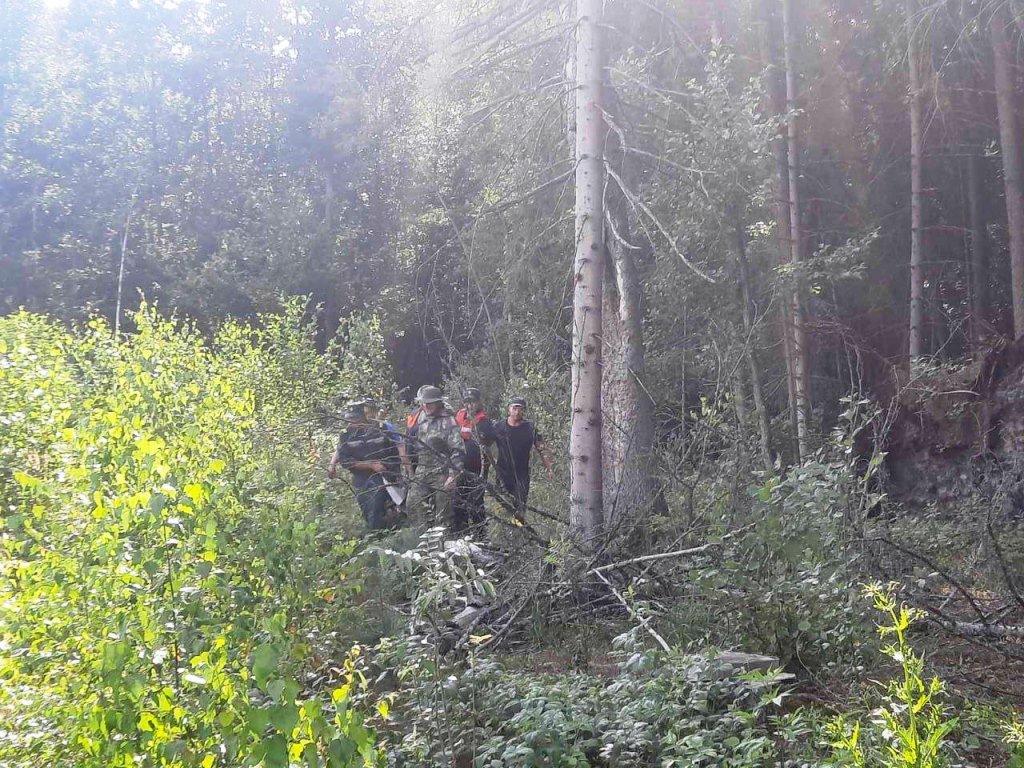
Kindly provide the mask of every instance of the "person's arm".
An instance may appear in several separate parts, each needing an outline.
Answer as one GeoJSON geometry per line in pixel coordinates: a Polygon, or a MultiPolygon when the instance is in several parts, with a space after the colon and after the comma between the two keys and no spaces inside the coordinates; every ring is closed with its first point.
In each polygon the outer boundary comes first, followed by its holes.
{"type": "Polygon", "coordinates": [[[410,477],[412,476],[412,465],[406,449],[404,441],[400,441],[397,445],[398,452],[402,469],[404,474],[410,477]]]}
{"type": "MultiPolygon", "coordinates": [[[[485,469],[490,464],[496,464],[497,456],[496,441],[497,437],[494,424],[489,418],[485,416],[477,423],[477,431],[481,448],[482,457],[485,469]]],[[[486,478],[486,470],[484,475],[486,478]]]]}
{"type": "Polygon", "coordinates": [[[403,473],[411,478],[412,475],[412,466],[405,443],[405,439],[396,427],[390,423],[386,423],[386,427],[396,446],[401,468],[403,473]]]}
{"type": "Polygon", "coordinates": [[[327,474],[330,479],[335,479],[337,475],[337,466],[339,462],[339,451],[337,448],[333,453],[330,461],[327,474]]]}
{"type": "Polygon", "coordinates": [[[336,462],[332,459],[336,473],[336,466],[338,462],[346,469],[353,472],[361,472],[380,473],[386,471],[384,463],[380,461],[355,460],[347,450],[347,446],[342,438],[335,455],[339,458],[336,462]]]}

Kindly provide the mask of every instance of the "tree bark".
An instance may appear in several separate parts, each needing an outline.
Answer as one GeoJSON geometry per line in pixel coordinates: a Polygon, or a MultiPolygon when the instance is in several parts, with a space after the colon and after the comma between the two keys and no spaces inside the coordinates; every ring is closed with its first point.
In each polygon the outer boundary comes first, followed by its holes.
{"type": "Polygon", "coordinates": [[[1014,80],[1011,61],[1011,50],[1008,30],[1010,23],[1003,4],[996,4],[989,25],[994,57],[994,72],[1001,145],[1011,264],[1012,299],[1014,324],[1014,338],[1020,338],[1024,333],[1024,192],[1021,185],[1022,180],[1020,150],[1018,143],[1014,80]]]}
{"type": "MultiPolygon", "coordinates": [[[[775,11],[776,0],[762,0],[764,31],[762,38],[764,61],[769,70],[769,93],[772,112],[781,120],[778,134],[772,144],[776,162],[776,175],[773,185],[777,238],[780,264],[788,261],[791,255],[789,168],[787,127],[784,119],[786,114],[786,81],[785,70],[779,63],[777,26],[775,11]]],[[[795,440],[798,430],[792,319],[792,301],[786,290],[780,309],[784,360],[786,368],[788,407],[791,434],[795,440]]],[[[794,452],[800,453],[794,444],[794,452]]]]}
{"type": "Polygon", "coordinates": [[[974,146],[969,149],[967,165],[970,232],[971,317],[971,336],[975,357],[980,356],[988,320],[988,254],[987,231],[983,207],[984,182],[983,161],[979,146],[974,146]]]}
{"type": "Polygon", "coordinates": [[[736,436],[736,452],[739,465],[743,467],[748,466],[749,460],[747,445],[749,430],[749,422],[746,399],[746,390],[744,378],[744,368],[743,364],[738,364],[733,371],[732,380],[732,393],[737,425],[736,436]]]}
{"type": "Polygon", "coordinates": [[[911,227],[909,356],[912,367],[924,354],[924,292],[923,247],[922,168],[921,160],[922,132],[921,75],[916,29],[918,22],[916,0],[906,0],[905,8],[908,40],[909,98],[911,153],[911,227]]]}
{"type": "Polygon", "coordinates": [[[642,384],[645,364],[642,312],[642,288],[633,251],[627,244],[631,239],[628,219],[624,211],[624,199],[619,205],[611,204],[609,219],[618,237],[606,238],[609,261],[606,275],[613,283],[604,285],[602,392],[604,515],[606,529],[629,524],[642,518],[660,495],[651,471],[654,441],[654,405],[642,384]]]}
{"type": "Polygon", "coordinates": [[[604,227],[603,194],[605,173],[603,155],[605,128],[603,117],[603,50],[601,28],[602,0],[577,0],[577,34],[576,57],[577,83],[576,110],[576,172],[574,292],[570,442],[570,528],[585,546],[601,533],[603,522],[601,382],[602,340],[602,298],[604,263],[604,227]]]}
{"type": "Polygon", "coordinates": [[[687,352],[689,343],[688,328],[688,308],[684,300],[683,313],[682,343],[680,345],[680,412],[679,445],[680,455],[686,457],[689,447],[688,409],[687,404],[688,363],[687,352]]]}
{"type": "MultiPolygon", "coordinates": [[[[799,161],[799,128],[797,118],[797,76],[795,66],[795,21],[793,17],[793,0],[783,0],[783,27],[786,91],[786,109],[789,201],[791,263],[797,267],[804,261],[804,250],[799,183],[800,174],[799,161]]],[[[799,458],[803,459],[810,455],[809,429],[809,351],[802,294],[802,282],[798,277],[791,298],[792,334],[793,394],[795,406],[797,441],[799,458]]]]}
{"type": "Polygon", "coordinates": [[[761,459],[766,471],[771,473],[774,467],[771,452],[770,423],[764,396],[761,372],[755,351],[756,327],[749,266],[746,253],[746,240],[742,223],[737,218],[736,230],[737,255],[742,317],[745,336],[744,345],[744,355],[749,371],[753,402],[758,424],[761,459]]]}

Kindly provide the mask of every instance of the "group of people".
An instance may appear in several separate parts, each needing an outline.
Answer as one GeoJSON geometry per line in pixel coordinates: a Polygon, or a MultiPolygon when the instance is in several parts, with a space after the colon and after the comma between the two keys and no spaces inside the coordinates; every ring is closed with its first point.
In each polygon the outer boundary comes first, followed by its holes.
{"type": "Polygon", "coordinates": [[[540,432],[526,417],[527,402],[522,396],[509,399],[506,417],[495,423],[487,415],[479,388],[466,389],[461,409],[452,414],[439,387],[428,385],[419,388],[413,410],[407,416],[404,433],[387,420],[381,404],[367,399],[347,403],[342,417],[346,425],[330,462],[328,476],[335,479],[339,465],[351,473],[353,490],[369,529],[379,529],[396,525],[395,509],[419,523],[448,525],[455,533],[484,526],[484,500],[489,472],[492,467],[511,507],[519,517],[526,512],[530,486],[530,457],[535,450],[550,475],[554,468],[540,432]]]}

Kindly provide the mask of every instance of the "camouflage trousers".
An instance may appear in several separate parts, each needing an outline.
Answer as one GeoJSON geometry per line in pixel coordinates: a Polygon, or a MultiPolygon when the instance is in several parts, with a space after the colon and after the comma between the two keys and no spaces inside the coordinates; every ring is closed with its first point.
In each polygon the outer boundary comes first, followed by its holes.
{"type": "Polygon", "coordinates": [[[431,526],[438,525],[449,525],[451,520],[452,496],[444,487],[448,474],[444,468],[435,469],[419,465],[411,482],[406,501],[407,513],[414,524],[431,526]]]}

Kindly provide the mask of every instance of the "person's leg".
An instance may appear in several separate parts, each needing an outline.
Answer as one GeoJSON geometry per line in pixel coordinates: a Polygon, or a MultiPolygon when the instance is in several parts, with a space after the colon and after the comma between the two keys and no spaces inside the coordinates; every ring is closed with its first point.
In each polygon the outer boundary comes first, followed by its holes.
{"type": "Polygon", "coordinates": [[[427,526],[444,525],[449,525],[451,513],[449,495],[443,489],[446,475],[442,470],[426,468],[421,464],[417,471],[410,490],[409,513],[413,518],[414,524],[427,526]]]}
{"type": "Polygon", "coordinates": [[[481,476],[471,474],[469,486],[466,501],[466,505],[469,525],[474,528],[482,529],[485,521],[484,504],[484,484],[481,476]]]}
{"type": "Polygon", "coordinates": [[[451,505],[452,512],[451,523],[451,531],[457,533],[462,532],[466,527],[469,521],[470,506],[470,495],[472,491],[474,475],[470,472],[465,472],[458,478],[458,486],[451,505]]]}
{"type": "Polygon", "coordinates": [[[510,484],[509,492],[515,505],[516,514],[520,517],[526,513],[526,500],[529,495],[529,476],[516,475],[512,480],[510,484]]]}
{"type": "Polygon", "coordinates": [[[516,496],[516,491],[517,483],[515,474],[498,473],[498,476],[501,486],[508,495],[514,500],[516,496]]]}
{"type": "Polygon", "coordinates": [[[373,475],[356,491],[356,497],[369,530],[377,530],[384,527],[387,508],[387,496],[383,481],[380,475],[373,475]]]}
{"type": "Polygon", "coordinates": [[[454,494],[447,491],[443,488],[444,483],[443,478],[437,485],[432,495],[434,511],[434,519],[432,524],[436,526],[447,526],[451,525],[452,517],[452,498],[454,494]]]}
{"type": "Polygon", "coordinates": [[[430,489],[427,479],[427,474],[420,466],[410,482],[405,504],[406,512],[412,525],[423,525],[430,519],[427,511],[430,489]]]}
{"type": "Polygon", "coordinates": [[[380,530],[388,527],[387,516],[390,500],[384,485],[382,477],[375,484],[375,489],[372,504],[372,518],[370,522],[370,528],[373,530],[380,530]]]}
{"type": "Polygon", "coordinates": [[[515,497],[517,508],[522,515],[527,511],[527,503],[530,486],[530,478],[528,474],[524,476],[516,476],[515,497]]]}

